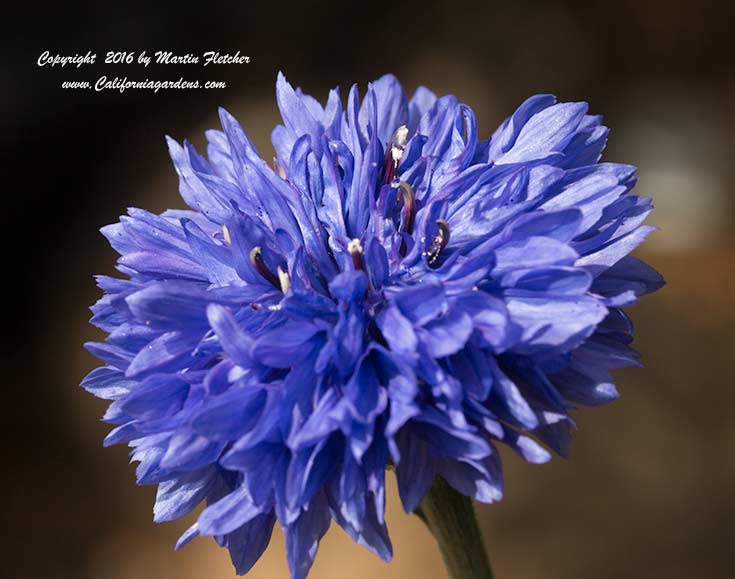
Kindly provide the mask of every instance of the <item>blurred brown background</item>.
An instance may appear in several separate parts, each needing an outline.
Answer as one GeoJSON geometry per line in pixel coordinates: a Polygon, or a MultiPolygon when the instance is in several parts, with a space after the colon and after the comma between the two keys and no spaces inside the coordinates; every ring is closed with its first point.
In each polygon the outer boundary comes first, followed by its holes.
{"type": "MultiPolygon", "coordinates": [[[[125,447],[102,450],[104,404],[83,392],[76,384],[96,363],[80,343],[100,337],[88,324],[88,307],[98,296],[91,274],[113,272],[114,254],[96,230],[134,204],[154,210],[181,206],[163,139],[165,133],[202,144],[202,129],[216,125],[217,104],[232,110],[267,157],[269,132],[276,120],[274,77],[281,68],[291,81],[323,99],[329,87],[367,81],[391,70],[411,89],[421,82],[439,93],[452,92],[476,108],[484,137],[529,94],[552,91],[562,100],[587,100],[613,130],[605,159],[639,165],[638,193],[656,199],[652,223],[660,227],[640,254],[664,273],[669,286],[632,309],[646,369],[618,372],[622,400],[603,408],[581,410],[571,458],[533,467],[505,454],[506,496],[500,504],[478,508],[498,579],[724,578],[733,576],[732,530],[735,525],[735,374],[733,367],[735,328],[735,137],[733,15],[729,2],[672,0],[604,2],[342,2],[317,3],[178,3],[169,7],[49,5],[3,8],[3,94],[2,160],[7,169],[2,208],[5,344],[2,406],[3,454],[0,576],[12,578],[55,579],[217,579],[234,577],[227,554],[205,538],[174,554],[173,543],[188,523],[155,526],[150,519],[155,489],[136,487],[125,447]],[[185,52],[240,50],[252,57],[252,64],[202,69],[195,67],[40,69],[34,63],[43,50],[65,54],[146,49],[185,52]],[[224,91],[77,93],[61,90],[61,79],[93,80],[102,74],[163,79],[182,76],[227,81],[224,91]]],[[[311,576],[315,579],[385,577],[445,578],[433,541],[417,519],[402,514],[392,485],[388,513],[396,556],[387,566],[333,529],[324,541],[311,576]]],[[[279,531],[252,578],[287,577],[279,531]]]]}

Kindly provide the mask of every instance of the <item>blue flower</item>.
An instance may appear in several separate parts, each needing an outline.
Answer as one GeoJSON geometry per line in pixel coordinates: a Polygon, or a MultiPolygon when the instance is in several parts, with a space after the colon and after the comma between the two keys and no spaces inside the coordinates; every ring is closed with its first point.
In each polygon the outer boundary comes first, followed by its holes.
{"type": "Polygon", "coordinates": [[[207,161],[189,144],[167,140],[188,210],[169,210],[158,216],[137,208],[101,230],[121,256],[116,267],[127,279],[97,277],[104,295],[93,308],[92,323],[109,333],[106,342],[86,345],[105,365],[86,376],[83,387],[111,403],[103,419],[115,425],[104,444],[129,443],[140,483],[159,485],[153,518],[158,522],[180,518],[205,500],[207,506],[176,547],[199,535],[210,535],[229,550],[237,572],[245,573],[266,549],[276,520],[284,532],[292,578],[306,577],[321,539],[333,520],[357,542],[388,561],[393,553],[384,520],[385,470],[394,465],[404,510],[414,512],[438,474],[459,492],[485,503],[501,499],[503,484],[497,444],[503,442],[529,462],[544,463],[552,451],[567,454],[574,405],[598,405],[618,397],[609,369],[639,364],[631,347],[632,325],[622,309],[664,283],[654,270],[629,254],[652,229],[641,224],[652,208],[650,200],[628,193],[636,181],[633,166],[598,162],[609,131],[584,103],[557,103],[552,95],[528,98],[488,140],[479,140],[475,112],[452,96],[438,97],[421,86],[409,100],[395,77],[388,74],[371,84],[362,103],[353,85],[344,110],[338,90],[331,91],[325,107],[278,76],[276,91],[283,122],[271,132],[276,155],[273,166],[264,161],[233,116],[220,109],[223,131],[208,131],[207,161]]]}

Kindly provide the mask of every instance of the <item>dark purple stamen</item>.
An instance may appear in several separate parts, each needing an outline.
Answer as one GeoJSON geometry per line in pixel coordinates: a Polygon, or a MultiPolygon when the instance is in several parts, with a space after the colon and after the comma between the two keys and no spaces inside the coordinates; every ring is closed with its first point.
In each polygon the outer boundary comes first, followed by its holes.
{"type": "Polygon", "coordinates": [[[365,271],[364,263],[362,257],[363,250],[359,239],[352,239],[349,243],[347,249],[351,256],[355,270],[358,271],[365,271]]]}
{"type": "Polygon", "coordinates": [[[266,264],[262,256],[262,250],[260,246],[255,246],[251,251],[249,257],[251,263],[256,271],[267,281],[279,290],[283,289],[278,278],[270,269],[266,264]]]}
{"type": "MultiPolygon", "coordinates": [[[[403,225],[402,230],[406,233],[410,235],[413,233],[414,222],[415,218],[415,195],[413,189],[407,182],[401,181],[398,184],[400,198],[403,204],[404,208],[403,225]]],[[[407,252],[407,247],[405,239],[402,239],[399,250],[400,256],[405,256],[407,252]]]]}
{"type": "Polygon", "coordinates": [[[408,129],[404,124],[396,130],[387,146],[384,161],[384,173],[383,178],[385,183],[390,184],[396,179],[398,166],[407,142],[408,129]]]}
{"type": "Polygon", "coordinates": [[[429,266],[433,266],[448,243],[450,236],[450,229],[448,224],[444,219],[439,219],[435,222],[438,228],[438,232],[428,249],[424,253],[427,259],[429,266]]]}
{"type": "Polygon", "coordinates": [[[402,181],[397,184],[400,190],[400,198],[404,207],[404,214],[403,231],[411,235],[413,231],[415,216],[415,195],[413,189],[407,182],[402,181]]]}
{"type": "Polygon", "coordinates": [[[393,159],[392,150],[389,148],[386,152],[384,162],[384,182],[388,184],[392,183],[396,177],[397,172],[398,162],[393,159]]]}

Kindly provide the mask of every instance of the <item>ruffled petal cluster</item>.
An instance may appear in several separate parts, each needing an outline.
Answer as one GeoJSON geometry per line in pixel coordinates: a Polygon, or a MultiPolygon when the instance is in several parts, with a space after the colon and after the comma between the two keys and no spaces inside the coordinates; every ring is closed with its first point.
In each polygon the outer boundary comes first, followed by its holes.
{"type": "Polygon", "coordinates": [[[629,254],[651,231],[641,224],[651,210],[650,200],[629,193],[636,181],[633,166],[598,162],[609,132],[598,116],[588,115],[586,103],[557,103],[550,94],[528,98],[488,140],[480,140],[474,111],[451,95],[439,98],[422,86],[409,100],[395,77],[387,75],[370,84],[362,102],[354,85],[344,104],[336,88],[323,105],[278,77],[276,92],[283,123],[271,132],[276,155],[273,165],[263,160],[235,118],[221,109],[222,130],[207,131],[207,160],[188,143],[168,142],[187,210],[168,210],[159,216],[137,208],[101,230],[120,255],[116,268],[127,278],[97,277],[104,295],[93,308],[93,323],[110,334],[105,342],[86,345],[105,365],[86,376],[83,387],[111,403],[103,419],[114,425],[104,444],[129,443],[140,483],[159,485],[153,518],[158,522],[180,518],[204,501],[207,505],[176,547],[199,535],[211,535],[230,552],[237,573],[246,573],[267,547],[276,520],[284,532],[292,578],[303,579],[312,565],[320,539],[334,520],[357,542],[388,561],[393,553],[384,520],[386,469],[394,466],[405,511],[414,511],[438,475],[462,493],[484,503],[501,499],[503,483],[497,445],[504,442],[527,461],[541,463],[568,450],[573,407],[605,403],[618,396],[609,370],[638,364],[629,319],[621,309],[664,284],[658,273],[629,254]]]}

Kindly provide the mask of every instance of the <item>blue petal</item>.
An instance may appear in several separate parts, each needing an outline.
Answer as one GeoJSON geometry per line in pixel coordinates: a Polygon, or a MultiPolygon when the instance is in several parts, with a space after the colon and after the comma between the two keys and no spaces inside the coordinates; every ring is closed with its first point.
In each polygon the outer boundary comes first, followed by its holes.
{"type": "Polygon", "coordinates": [[[189,471],[209,465],[217,461],[225,445],[225,442],[215,442],[189,431],[182,431],[173,435],[169,443],[166,453],[161,460],[161,467],[174,471],[189,471]]]}
{"type": "Polygon", "coordinates": [[[628,290],[633,290],[636,295],[641,295],[658,290],[665,284],[663,277],[650,266],[632,256],[625,256],[597,277],[592,287],[592,291],[604,295],[613,295],[628,290]]]}
{"type": "Polygon", "coordinates": [[[421,413],[412,420],[411,425],[414,432],[430,445],[432,455],[448,457],[463,457],[471,459],[479,459],[488,456],[491,452],[491,448],[483,438],[476,433],[474,428],[468,426],[460,428],[451,423],[449,417],[434,407],[423,407],[421,413]]]}
{"type": "Polygon", "coordinates": [[[198,518],[199,532],[205,535],[224,535],[232,532],[262,513],[260,508],[253,503],[245,487],[241,486],[232,492],[204,509],[198,518]]]}
{"type": "Polygon", "coordinates": [[[565,266],[545,267],[514,270],[504,275],[501,280],[501,285],[505,287],[511,287],[532,292],[546,293],[549,297],[553,295],[583,295],[589,290],[593,280],[592,276],[587,272],[577,268],[565,266]]]}
{"type": "Polygon", "coordinates": [[[285,527],[284,532],[286,543],[286,551],[292,579],[305,579],[313,563],[321,537],[325,534],[330,524],[330,516],[324,495],[318,495],[309,509],[302,512],[293,523],[285,527]]]}
{"type": "Polygon", "coordinates": [[[562,457],[568,457],[571,438],[571,422],[566,416],[552,415],[549,413],[545,413],[544,424],[533,431],[534,435],[550,447],[562,457]]]}
{"type": "Polygon", "coordinates": [[[199,211],[218,224],[224,222],[229,212],[229,205],[212,193],[195,173],[191,160],[191,154],[188,147],[181,147],[173,138],[167,137],[169,152],[180,180],[179,190],[182,197],[192,209],[199,211]]]}
{"type": "Polygon", "coordinates": [[[291,449],[297,450],[314,445],[324,439],[334,431],[338,429],[344,419],[345,405],[341,403],[334,390],[329,389],[321,398],[315,406],[313,412],[299,430],[295,431],[289,439],[288,444],[291,449]]]}
{"type": "Polygon", "coordinates": [[[367,424],[372,424],[379,414],[385,409],[387,402],[386,392],[382,385],[378,374],[379,370],[373,357],[369,353],[362,360],[353,376],[346,385],[344,390],[347,401],[354,417],[367,424]]]}
{"type": "Polygon", "coordinates": [[[154,375],[141,382],[122,402],[122,408],[125,413],[142,420],[167,416],[181,409],[189,388],[188,384],[178,378],[165,375],[154,375]]]}
{"type": "Polygon", "coordinates": [[[375,508],[374,502],[370,500],[366,500],[366,510],[360,521],[361,525],[359,530],[337,510],[332,513],[335,520],[355,542],[364,547],[381,558],[384,561],[388,562],[392,560],[393,552],[391,543],[385,522],[380,520],[375,508]]]}
{"type": "Polygon", "coordinates": [[[449,314],[442,319],[433,321],[424,327],[419,334],[426,347],[428,354],[435,358],[442,358],[455,353],[464,347],[473,331],[473,321],[471,317],[462,311],[451,310],[449,314]]]}
{"type": "Polygon", "coordinates": [[[165,372],[170,372],[186,367],[191,361],[193,348],[199,341],[198,337],[186,333],[176,332],[168,332],[161,335],[139,351],[126,370],[126,377],[139,379],[154,373],[165,372]]]}
{"type": "Polygon", "coordinates": [[[531,237],[526,239],[508,243],[498,248],[495,252],[496,264],[492,271],[492,275],[497,276],[512,270],[537,268],[547,266],[572,266],[578,257],[577,253],[568,245],[548,237],[531,237]]]}
{"type": "Polygon", "coordinates": [[[137,251],[123,255],[117,263],[130,271],[155,279],[177,279],[199,281],[204,281],[208,279],[206,270],[192,259],[188,259],[171,254],[162,254],[151,251],[137,251]]]}
{"type": "Polygon", "coordinates": [[[516,346],[516,351],[523,347],[523,351],[529,352],[539,348],[566,351],[577,345],[594,331],[596,326],[607,314],[607,308],[597,299],[587,296],[556,296],[552,300],[542,295],[538,296],[532,294],[520,295],[509,296],[506,303],[512,320],[524,329],[520,341],[523,346],[516,346]]]}
{"type": "Polygon", "coordinates": [[[175,546],[175,550],[179,550],[188,543],[199,535],[198,523],[195,523],[187,529],[180,537],[177,541],[175,546]]]}
{"type": "Polygon", "coordinates": [[[503,495],[503,483],[499,458],[496,451],[482,461],[456,460],[437,460],[437,469],[439,473],[450,485],[463,494],[481,502],[490,503],[500,500],[503,495]]]}
{"type": "MultiPolygon", "coordinates": [[[[375,91],[377,103],[377,133],[380,144],[384,146],[390,141],[395,130],[408,122],[408,103],[401,84],[393,74],[387,74],[372,83],[372,87],[375,91]]],[[[367,108],[364,102],[360,114],[360,124],[365,127],[368,123],[367,108]]]]}
{"type": "Polygon", "coordinates": [[[304,321],[292,321],[292,322],[269,331],[254,342],[251,353],[252,357],[261,363],[276,368],[289,368],[309,353],[308,344],[317,333],[321,331],[318,325],[304,321]]]}
{"type": "Polygon", "coordinates": [[[307,134],[311,137],[311,147],[318,153],[321,148],[321,135],[324,129],[318,121],[313,116],[304,102],[296,93],[291,86],[286,80],[283,74],[279,72],[276,85],[276,93],[279,110],[284,121],[285,126],[298,137],[307,134]]]}
{"type": "Polygon", "coordinates": [[[648,226],[643,226],[622,237],[614,240],[602,248],[595,252],[581,257],[577,260],[576,265],[590,271],[594,275],[598,275],[612,266],[619,261],[639,245],[655,228],[648,226]]]}
{"type": "Polygon", "coordinates": [[[235,531],[227,535],[227,547],[237,574],[242,575],[246,574],[258,560],[266,549],[270,541],[274,524],[276,519],[275,514],[271,512],[259,515],[235,531]]]}
{"type": "Polygon", "coordinates": [[[339,274],[332,279],[329,284],[329,288],[331,293],[335,298],[347,301],[356,301],[363,298],[368,288],[368,280],[366,274],[361,271],[347,271],[339,274]]]}
{"type": "Polygon", "coordinates": [[[207,328],[206,309],[207,303],[212,299],[202,287],[183,282],[167,281],[149,285],[127,297],[126,301],[132,313],[142,322],[157,328],[166,330],[207,328]]]}
{"type": "Polygon", "coordinates": [[[97,368],[89,373],[82,382],[81,386],[97,397],[108,400],[117,400],[127,395],[135,384],[136,382],[126,379],[124,373],[112,367],[106,366],[97,368]]]}
{"type": "Polygon", "coordinates": [[[571,365],[551,376],[552,381],[563,396],[570,401],[592,406],[606,403],[619,397],[617,390],[610,374],[605,367],[592,364],[587,364],[582,360],[577,360],[573,353],[571,365]]]}
{"type": "Polygon", "coordinates": [[[421,502],[433,483],[435,471],[427,444],[416,436],[407,432],[401,432],[397,437],[397,442],[400,453],[400,460],[396,465],[396,473],[399,492],[405,512],[413,513],[421,502]]]}
{"type": "Polygon", "coordinates": [[[536,236],[548,237],[561,242],[569,242],[585,229],[582,226],[583,212],[577,208],[564,209],[566,210],[535,212],[529,213],[518,218],[511,226],[508,235],[508,240],[521,241],[536,236]]]}
{"type": "Polygon", "coordinates": [[[487,153],[486,161],[495,161],[511,148],[516,141],[519,134],[531,117],[554,104],[557,101],[553,95],[536,95],[529,98],[521,104],[511,117],[510,116],[492,136],[487,153]]]}
{"type": "Polygon", "coordinates": [[[495,361],[491,357],[488,361],[491,367],[493,374],[492,404],[491,409],[503,419],[527,429],[535,428],[538,424],[538,419],[527,401],[523,396],[515,383],[500,369],[495,361]]]}
{"type": "Polygon", "coordinates": [[[402,314],[415,324],[422,325],[438,317],[447,311],[448,306],[442,285],[437,282],[427,282],[396,291],[391,291],[388,295],[400,310],[402,314]]]}
{"type": "Polygon", "coordinates": [[[216,304],[209,304],[207,307],[207,318],[219,341],[223,349],[232,359],[236,363],[244,367],[248,367],[252,361],[250,356],[250,352],[254,341],[245,333],[232,314],[223,306],[216,304]]]}
{"type": "Polygon", "coordinates": [[[436,95],[427,88],[423,86],[419,86],[415,91],[409,102],[409,128],[411,133],[415,133],[421,119],[433,106],[437,99],[436,95]]]}
{"type": "Polygon", "coordinates": [[[555,152],[560,152],[572,139],[578,126],[588,108],[586,103],[563,103],[550,106],[535,114],[525,123],[513,145],[508,151],[495,161],[499,164],[506,164],[531,161],[548,158],[555,152]]]}
{"type": "Polygon", "coordinates": [[[392,351],[402,354],[411,354],[415,352],[418,344],[418,339],[411,323],[407,318],[403,316],[397,307],[393,306],[388,306],[378,317],[377,322],[382,334],[385,338],[392,351]]]}
{"type": "Polygon", "coordinates": [[[480,334],[485,345],[492,347],[495,351],[500,352],[514,344],[519,332],[517,327],[512,326],[505,302],[482,291],[472,291],[460,298],[461,307],[471,316],[474,329],[480,334]]]}
{"type": "Polygon", "coordinates": [[[211,485],[213,474],[213,469],[204,469],[186,473],[175,479],[161,483],[158,488],[154,508],[154,521],[158,523],[177,519],[187,514],[197,506],[205,497],[211,485]]]}
{"type": "Polygon", "coordinates": [[[205,404],[197,413],[192,422],[193,428],[199,433],[214,440],[228,441],[236,438],[251,429],[257,423],[266,401],[266,391],[262,388],[251,386],[232,387],[224,393],[209,400],[205,404]]]}
{"type": "Polygon", "coordinates": [[[308,503],[326,481],[337,464],[338,443],[336,438],[324,439],[314,447],[301,450],[293,453],[291,461],[288,467],[286,482],[286,489],[289,508],[296,508],[308,503]]]}

